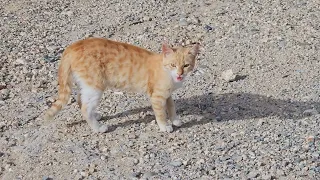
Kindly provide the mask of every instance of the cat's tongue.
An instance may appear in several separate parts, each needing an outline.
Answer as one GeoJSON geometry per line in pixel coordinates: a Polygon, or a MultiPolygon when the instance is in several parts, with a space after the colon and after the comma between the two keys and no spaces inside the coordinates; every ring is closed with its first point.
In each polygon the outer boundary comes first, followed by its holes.
{"type": "Polygon", "coordinates": [[[183,78],[180,76],[178,78],[177,76],[177,81],[182,81],[183,78]]]}

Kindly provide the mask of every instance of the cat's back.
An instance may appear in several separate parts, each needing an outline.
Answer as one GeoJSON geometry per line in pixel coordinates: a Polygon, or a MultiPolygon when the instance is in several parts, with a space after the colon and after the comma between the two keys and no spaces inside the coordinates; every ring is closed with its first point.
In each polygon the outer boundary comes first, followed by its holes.
{"type": "Polygon", "coordinates": [[[75,42],[68,46],[66,50],[77,50],[80,48],[86,48],[82,50],[91,50],[98,49],[103,48],[101,49],[107,48],[119,46],[122,44],[125,45],[124,43],[118,42],[103,38],[91,37],[92,38],[88,38],[81,40],[79,40],[75,42]]]}
{"type": "Polygon", "coordinates": [[[85,55],[97,53],[107,54],[111,54],[115,56],[119,54],[124,54],[128,53],[138,55],[151,55],[154,53],[152,52],[147,50],[130,44],[115,41],[103,38],[91,37],[93,38],[89,38],[77,41],[72,44],[66,48],[65,53],[75,53],[78,55],[85,55]]]}
{"type": "Polygon", "coordinates": [[[87,39],[81,40],[74,43],[67,47],[64,53],[62,60],[65,63],[60,63],[66,65],[70,64],[70,68],[74,75],[78,77],[82,77],[89,84],[93,84],[101,89],[104,87],[108,87],[118,89],[124,89],[136,92],[146,92],[148,81],[148,73],[150,69],[156,69],[160,61],[154,58],[155,54],[147,50],[128,44],[114,41],[102,38],[89,38],[87,39]]]}

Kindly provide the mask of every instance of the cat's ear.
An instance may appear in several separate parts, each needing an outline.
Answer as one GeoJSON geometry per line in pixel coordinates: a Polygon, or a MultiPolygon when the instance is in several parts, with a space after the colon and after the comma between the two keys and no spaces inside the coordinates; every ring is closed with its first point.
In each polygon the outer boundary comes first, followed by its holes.
{"type": "Polygon", "coordinates": [[[196,44],[192,47],[190,48],[188,53],[194,56],[195,56],[199,53],[200,45],[198,42],[197,44],[196,44]]]}
{"type": "Polygon", "coordinates": [[[172,52],[173,54],[173,51],[168,45],[166,42],[163,42],[162,47],[162,53],[163,53],[165,57],[171,54],[172,52]]]}

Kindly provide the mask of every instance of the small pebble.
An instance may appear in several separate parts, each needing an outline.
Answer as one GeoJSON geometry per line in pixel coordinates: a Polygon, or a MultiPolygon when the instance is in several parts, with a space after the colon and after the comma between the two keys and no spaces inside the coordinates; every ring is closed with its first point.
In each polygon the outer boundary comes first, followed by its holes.
{"type": "Polygon", "coordinates": [[[130,176],[134,178],[140,177],[141,176],[141,172],[134,172],[129,175],[130,176]]]}
{"type": "Polygon", "coordinates": [[[235,80],[236,79],[236,75],[233,73],[232,69],[228,69],[230,70],[227,70],[223,72],[222,71],[221,77],[222,79],[228,82],[231,82],[235,80]]]}
{"type": "Polygon", "coordinates": [[[60,13],[63,15],[72,16],[73,15],[73,11],[65,11],[60,13]]]}
{"type": "Polygon", "coordinates": [[[94,164],[90,164],[89,169],[90,174],[91,173],[96,172],[96,165],[94,164]]]}
{"type": "Polygon", "coordinates": [[[308,109],[304,111],[303,114],[305,116],[311,116],[319,114],[317,110],[313,109],[308,109]]]}
{"type": "Polygon", "coordinates": [[[47,177],[49,176],[45,176],[41,179],[44,180],[51,180],[53,178],[47,177]]]}
{"type": "Polygon", "coordinates": [[[104,156],[103,154],[100,158],[101,160],[105,160],[106,158],[105,154],[104,156]]]}
{"type": "Polygon", "coordinates": [[[182,164],[182,162],[178,160],[179,161],[173,161],[169,164],[175,167],[180,167],[182,164]]]}
{"type": "Polygon", "coordinates": [[[6,85],[0,85],[0,90],[1,90],[6,88],[6,85]]]}
{"type": "Polygon", "coordinates": [[[259,172],[257,171],[252,171],[248,174],[248,178],[253,179],[251,178],[255,178],[259,176],[259,172]]]}
{"type": "Polygon", "coordinates": [[[276,169],[278,170],[276,172],[278,176],[282,176],[285,175],[284,171],[280,169],[276,169]]]}
{"type": "Polygon", "coordinates": [[[263,174],[261,177],[261,179],[265,180],[269,180],[273,177],[269,174],[263,174]]]}
{"type": "Polygon", "coordinates": [[[213,29],[211,26],[207,25],[205,25],[204,28],[206,31],[212,31],[213,29]]]}
{"type": "Polygon", "coordinates": [[[45,60],[43,61],[50,62],[54,62],[58,60],[58,57],[53,56],[45,55],[43,59],[45,60]]]}
{"type": "Polygon", "coordinates": [[[186,19],[185,18],[181,18],[179,21],[179,25],[182,26],[188,26],[188,23],[186,19]]]}
{"type": "Polygon", "coordinates": [[[205,160],[203,159],[201,159],[197,161],[197,164],[201,164],[205,163],[205,160]]]}
{"type": "Polygon", "coordinates": [[[147,172],[143,174],[142,178],[149,178],[156,175],[156,173],[154,172],[147,172]]]}
{"type": "Polygon", "coordinates": [[[139,163],[139,160],[135,158],[134,160],[133,158],[133,162],[135,165],[139,163]]]}
{"type": "Polygon", "coordinates": [[[15,65],[23,65],[27,62],[22,58],[20,58],[15,61],[15,65]]]}
{"type": "Polygon", "coordinates": [[[119,92],[115,91],[114,94],[119,95],[123,95],[123,92],[119,92]]]}
{"type": "Polygon", "coordinates": [[[143,16],[143,21],[151,21],[153,19],[151,17],[145,16],[144,18],[143,16]]]}
{"type": "Polygon", "coordinates": [[[80,174],[80,175],[84,177],[88,177],[89,173],[85,171],[81,171],[80,174]]]}

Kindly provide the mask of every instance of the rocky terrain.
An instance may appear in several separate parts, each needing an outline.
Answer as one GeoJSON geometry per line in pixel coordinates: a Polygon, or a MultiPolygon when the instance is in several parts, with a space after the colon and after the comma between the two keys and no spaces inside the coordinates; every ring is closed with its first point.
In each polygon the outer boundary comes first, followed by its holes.
{"type": "Polygon", "coordinates": [[[320,179],[320,5],[320,1],[314,0],[280,0],[220,1],[212,0],[120,1],[86,0],[70,1],[0,0],[0,7],[0,171],[0,179],[8,180],[17,179],[165,179],[290,179],[320,179]],[[108,38],[137,45],[160,53],[161,43],[165,37],[172,45],[200,42],[202,47],[198,60],[198,66],[185,83],[185,87],[173,93],[178,113],[184,124],[179,128],[175,128],[173,133],[160,133],[156,124],[146,95],[123,92],[105,91],[99,110],[103,115],[102,122],[111,126],[111,130],[103,134],[94,134],[82,118],[74,96],[70,102],[53,121],[44,122],[42,118],[43,112],[50,106],[57,94],[57,68],[61,54],[67,45],[73,42],[91,36],[108,38]]]}

